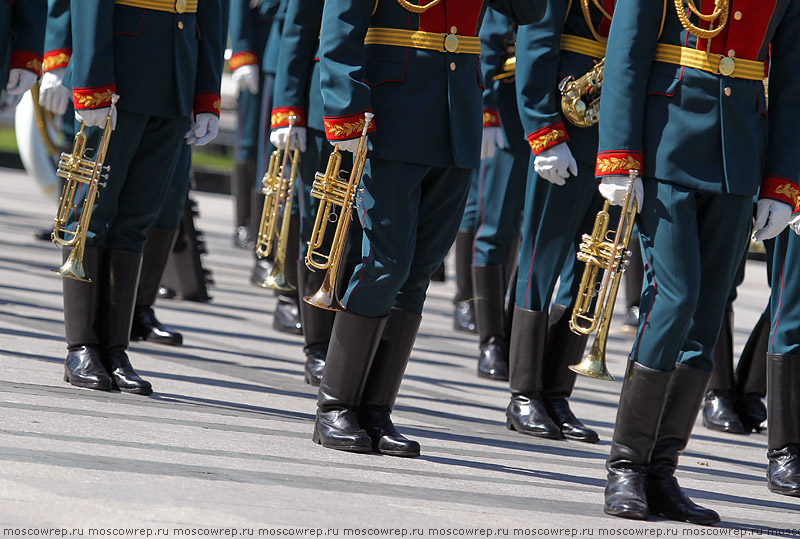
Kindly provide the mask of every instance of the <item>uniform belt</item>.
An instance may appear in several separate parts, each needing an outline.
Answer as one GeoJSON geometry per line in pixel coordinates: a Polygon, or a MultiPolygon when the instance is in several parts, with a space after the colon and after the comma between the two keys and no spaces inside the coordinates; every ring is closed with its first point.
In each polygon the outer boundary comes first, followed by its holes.
{"type": "Polygon", "coordinates": [[[116,4],[143,8],[160,11],[164,11],[174,13],[195,13],[197,10],[198,0],[116,0],[116,4]]]}
{"type": "Polygon", "coordinates": [[[480,55],[481,49],[480,38],[473,36],[461,36],[454,34],[448,34],[389,28],[369,28],[364,43],[368,45],[387,45],[454,53],[475,54],[480,55]]]}
{"type": "Polygon", "coordinates": [[[716,74],[738,78],[753,80],[764,80],[765,66],[763,62],[724,56],[694,49],[666,44],[657,44],[654,60],[699,69],[716,74]]]}
{"type": "Polygon", "coordinates": [[[594,40],[566,34],[562,34],[561,41],[561,50],[564,50],[577,53],[582,54],[596,58],[602,58],[605,56],[606,46],[605,44],[594,40]]]}

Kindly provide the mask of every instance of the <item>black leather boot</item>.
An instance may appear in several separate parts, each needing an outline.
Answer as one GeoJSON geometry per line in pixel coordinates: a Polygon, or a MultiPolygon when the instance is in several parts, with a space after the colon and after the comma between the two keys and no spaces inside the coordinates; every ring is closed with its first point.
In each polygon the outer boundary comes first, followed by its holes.
{"type": "MultiPolygon", "coordinates": [[[[112,382],[105,369],[101,360],[97,330],[100,281],[100,249],[87,246],[84,251],[83,264],[85,274],[92,282],[84,282],[62,277],[65,329],[65,334],[68,350],[65,365],[64,381],[75,386],[107,391],[111,390],[112,382]]],[[[62,260],[66,261],[71,252],[71,248],[64,248],[62,260]]]]}
{"type": "MultiPolygon", "coordinates": [[[[313,386],[319,386],[322,376],[332,328],[336,312],[314,307],[300,299],[299,306],[305,344],[304,351],[306,358],[304,370],[304,376],[305,382],[313,386]]],[[[325,276],[325,272],[321,271],[312,272],[306,265],[303,259],[297,262],[298,280],[298,294],[300,298],[314,294],[319,288],[325,276]]]]}
{"type": "Polygon", "coordinates": [[[454,329],[467,332],[476,333],[477,329],[474,310],[472,272],[472,260],[474,231],[469,229],[460,229],[455,240],[455,270],[456,292],[454,299],[454,329]]]}
{"type": "Polygon", "coordinates": [[[99,318],[101,353],[106,370],[110,375],[116,388],[121,391],[143,395],[149,395],[153,392],[151,384],[139,376],[133,368],[126,353],[130,340],[130,334],[138,281],[142,260],[142,254],[125,251],[103,250],[103,268],[106,278],[101,291],[101,308],[99,318]]]}
{"type": "Polygon", "coordinates": [[[726,313],[714,351],[714,367],[703,407],[703,424],[707,429],[737,434],[744,434],[745,430],[735,408],[735,401],[733,367],[733,326],[732,313],[726,313]]]}
{"type": "Polygon", "coordinates": [[[298,335],[303,335],[303,330],[300,315],[299,299],[296,291],[291,291],[287,292],[282,292],[278,295],[273,320],[273,329],[280,332],[298,335]]]}
{"type": "Polygon", "coordinates": [[[359,424],[358,413],[368,373],[381,338],[387,317],[379,318],[363,317],[347,311],[341,311],[336,314],[322,379],[318,395],[318,407],[312,440],[324,447],[338,450],[363,453],[371,452],[373,447],[371,438],[359,424]]]}
{"type": "Polygon", "coordinates": [[[139,280],[130,337],[131,341],[139,341],[143,340],[161,344],[178,346],[182,344],[183,338],[181,334],[161,324],[156,317],[153,309],[163,272],[177,236],[178,229],[169,229],[151,226],[148,231],[142,262],[141,274],[139,280]]]}
{"type": "Polygon", "coordinates": [[[359,413],[359,423],[369,435],[372,441],[373,451],[392,456],[407,457],[416,457],[420,455],[420,445],[415,441],[409,440],[399,433],[393,424],[390,417],[422,318],[419,314],[393,308],[390,313],[368,375],[359,413]]]}
{"type": "Polygon", "coordinates": [[[750,335],[737,365],[735,373],[737,398],[736,403],[736,410],[745,430],[759,432],[766,429],[767,410],[762,400],[766,395],[766,386],[767,368],[766,361],[768,348],[770,325],[770,310],[768,305],[750,335]]]}
{"type": "Polygon", "coordinates": [[[567,367],[579,363],[583,357],[588,335],[579,335],[570,330],[569,323],[572,310],[566,306],[556,304],[551,309],[549,314],[546,347],[542,369],[542,396],[549,416],[560,429],[565,438],[590,443],[596,443],[600,440],[597,432],[585,426],[570,409],[567,398],[571,395],[577,375],[567,367]]]}
{"type": "Polygon", "coordinates": [[[508,380],[508,343],[504,320],[504,296],[506,289],[503,265],[473,266],[472,270],[475,300],[474,301],[477,325],[480,338],[480,352],[477,371],[479,377],[503,381],[508,380]]]}
{"type": "Polygon", "coordinates": [[[635,362],[629,362],[621,394],[610,453],[606,465],[608,472],[605,494],[604,512],[610,515],[639,520],[647,520],[649,512],[646,491],[647,469],[657,437],[672,371],[659,371],[645,367],[635,362]]]}
{"type": "Polygon", "coordinates": [[[542,387],[541,372],[546,341],[548,313],[526,310],[515,305],[514,319],[511,331],[510,360],[510,383],[511,399],[506,411],[506,427],[524,434],[553,439],[562,439],[561,429],[553,422],[548,413],[541,394],[542,387]]]}
{"type": "Polygon", "coordinates": [[[672,375],[660,424],[656,441],[647,471],[646,489],[647,499],[650,514],[657,515],[673,520],[708,525],[721,521],[719,515],[714,511],[695,504],[681,489],[674,474],[677,467],[679,454],[685,449],[695,423],[703,398],[710,374],[689,366],[678,364],[672,375]]]}
{"type": "Polygon", "coordinates": [[[789,355],[769,354],[767,358],[768,404],[768,464],[767,477],[769,490],[777,494],[800,497],[800,415],[798,415],[798,403],[800,403],[800,355],[789,355]]]}
{"type": "Polygon", "coordinates": [[[251,221],[251,197],[256,177],[256,159],[245,159],[234,162],[234,173],[231,179],[231,189],[234,200],[235,210],[235,216],[237,228],[233,238],[233,246],[248,250],[253,249],[254,244],[251,221]]]}

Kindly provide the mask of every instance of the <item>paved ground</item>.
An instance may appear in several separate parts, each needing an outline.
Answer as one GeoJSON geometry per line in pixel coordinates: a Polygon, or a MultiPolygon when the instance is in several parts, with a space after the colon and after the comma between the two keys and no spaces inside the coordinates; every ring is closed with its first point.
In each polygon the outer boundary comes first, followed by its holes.
{"type": "MultiPolygon", "coordinates": [[[[424,321],[393,416],[403,431],[421,441],[423,457],[411,460],[328,451],[310,442],[316,391],[303,383],[300,339],[271,330],[272,295],[249,284],[250,256],[231,247],[231,199],[199,194],[200,222],[210,248],[206,261],[216,280],[211,304],[159,301],[159,317],[184,332],[186,345],[176,348],[145,344],[133,345],[131,357],[139,372],[152,381],[157,391],[151,398],[78,389],[62,382],[64,351],[60,278],[49,271],[61,261],[56,247],[32,239],[31,230],[52,220],[54,202],[42,200],[35,184],[19,171],[0,170],[0,395],[0,526],[97,528],[110,535],[135,527],[174,535],[179,527],[234,528],[240,534],[254,530],[308,527],[369,531],[396,526],[398,533],[467,535],[482,527],[496,534],[566,533],[574,527],[578,536],[637,534],[793,535],[783,530],[800,528],[800,503],[768,493],[764,480],[766,435],[733,436],[710,432],[699,424],[678,470],[681,483],[697,501],[718,510],[724,519],[717,529],[702,528],[663,521],[631,522],[603,515],[604,461],[609,447],[620,383],[579,379],[572,403],[578,415],[602,434],[598,445],[538,440],[505,429],[503,411],[508,399],[507,386],[475,377],[476,338],[451,330],[452,280],[431,286],[424,321]]],[[[764,264],[751,263],[736,305],[736,344],[739,351],[767,299],[764,264]]],[[[609,345],[611,371],[620,378],[631,335],[616,331],[609,345]]]]}

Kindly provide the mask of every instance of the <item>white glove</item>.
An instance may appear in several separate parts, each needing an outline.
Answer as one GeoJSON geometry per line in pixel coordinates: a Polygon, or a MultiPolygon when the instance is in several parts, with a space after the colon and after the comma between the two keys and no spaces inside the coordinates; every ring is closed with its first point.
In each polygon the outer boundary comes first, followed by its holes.
{"type": "Polygon", "coordinates": [[[9,71],[9,75],[6,90],[7,94],[18,95],[23,94],[35,84],[38,78],[36,74],[26,69],[18,68],[14,68],[9,71]]]}
{"type": "Polygon", "coordinates": [[[757,203],[756,216],[754,227],[753,240],[760,241],[776,237],[786,228],[790,221],[793,209],[791,205],[787,203],[769,199],[760,199],[757,203]]]}
{"type": "Polygon", "coordinates": [[[6,94],[2,101],[0,101],[0,113],[4,113],[15,109],[21,100],[24,94],[6,94]]]}
{"type": "Polygon", "coordinates": [[[504,134],[502,128],[498,126],[488,126],[483,128],[480,158],[484,159],[493,157],[497,148],[502,149],[506,147],[504,134]]]}
{"type": "MultiPolygon", "coordinates": [[[[608,200],[611,205],[620,206],[623,204],[625,195],[631,178],[627,175],[611,175],[603,177],[598,187],[599,191],[604,198],[608,200]]],[[[643,185],[641,177],[637,176],[633,181],[633,194],[637,207],[637,212],[641,211],[643,200],[643,185]]]]}
{"type": "MultiPolygon", "coordinates": [[[[307,147],[306,142],[306,128],[301,126],[296,126],[292,128],[292,140],[290,144],[290,148],[292,151],[297,143],[301,152],[305,152],[307,147]]],[[[282,149],[284,148],[286,141],[286,137],[289,131],[289,127],[279,127],[271,131],[269,140],[274,147],[282,149]]]]}
{"type": "MultiPolygon", "coordinates": [[[[105,128],[105,123],[110,107],[102,107],[104,108],[92,109],[80,109],[75,111],[75,116],[78,121],[84,122],[87,127],[95,126],[101,128],[105,128]]],[[[112,117],[112,130],[115,129],[117,121],[117,111],[115,107],[112,117]]]]}
{"type": "Polygon", "coordinates": [[[577,176],[577,164],[566,142],[562,142],[536,155],[534,162],[534,169],[536,173],[544,179],[556,185],[561,186],[565,184],[565,181],[571,174],[577,176]]]}
{"type": "Polygon", "coordinates": [[[63,67],[54,69],[48,72],[44,73],[40,82],[39,103],[42,107],[51,112],[58,115],[63,115],[66,111],[72,95],[71,91],[62,85],[63,78],[66,68],[63,67]]]}
{"type": "Polygon", "coordinates": [[[240,91],[247,89],[253,94],[258,94],[259,90],[260,69],[254,64],[248,64],[239,67],[232,72],[232,79],[240,91]]]}
{"type": "Polygon", "coordinates": [[[796,234],[800,235],[800,215],[798,215],[794,217],[789,221],[789,225],[796,234]]]}
{"type": "Polygon", "coordinates": [[[217,136],[219,129],[219,117],[211,113],[200,113],[190,122],[190,128],[185,135],[188,144],[198,146],[203,146],[212,140],[217,136]]]}
{"type": "Polygon", "coordinates": [[[354,153],[358,148],[359,138],[346,140],[330,141],[328,142],[332,145],[338,145],[340,151],[354,153]]]}

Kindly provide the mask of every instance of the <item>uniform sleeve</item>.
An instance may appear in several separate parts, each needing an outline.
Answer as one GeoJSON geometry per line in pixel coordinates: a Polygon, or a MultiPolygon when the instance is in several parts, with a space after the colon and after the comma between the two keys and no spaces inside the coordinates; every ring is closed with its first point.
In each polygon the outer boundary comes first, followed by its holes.
{"type": "Polygon", "coordinates": [[[496,85],[493,77],[497,74],[500,64],[504,58],[505,37],[508,33],[511,22],[505,17],[490,8],[486,13],[479,35],[481,42],[481,70],[485,88],[483,96],[484,104],[483,123],[484,127],[500,126],[499,114],[495,89],[496,85]]]}
{"type": "Polygon", "coordinates": [[[258,60],[253,12],[249,7],[251,0],[231,0],[230,7],[229,28],[232,51],[232,55],[229,61],[229,67],[232,72],[243,65],[258,65],[258,60]]]}
{"type": "Polygon", "coordinates": [[[599,146],[595,176],[626,174],[632,169],[643,171],[643,140],[646,87],[659,35],[663,5],[662,0],[619,0],[615,8],[607,45],[600,112],[599,133],[599,146]]]}
{"type": "MultiPolygon", "coordinates": [[[[365,49],[364,42],[370,21],[374,3],[366,1],[327,1],[324,6],[321,29],[320,46],[320,71],[323,102],[323,118],[327,140],[343,140],[358,137],[363,129],[364,113],[371,112],[370,89],[363,79],[365,60],[365,49]]],[[[376,123],[370,125],[369,132],[374,131],[376,123]]],[[[380,123],[380,118],[376,118],[376,122],[380,123]]]]}
{"type": "Polygon", "coordinates": [[[211,113],[220,116],[220,90],[222,66],[224,62],[224,51],[222,5],[220,0],[205,0],[198,3],[198,10],[196,15],[200,38],[198,45],[198,61],[193,111],[195,115],[201,113],[211,113]]]}
{"type": "Polygon", "coordinates": [[[771,42],[770,67],[769,73],[768,134],[765,173],[761,187],[760,197],[773,199],[788,203],[794,208],[795,215],[800,213],[800,163],[796,157],[800,152],[800,142],[794,134],[796,130],[796,122],[797,96],[800,91],[800,73],[797,69],[797,36],[800,31],[800,4],[793,2],[789,6],[771,42]]]}
{"type": "Polygon", "coordinates": [[[547,0],[547,7],[545,15],[537,24],[520,27],[517,38],[517,53],[516,72],[517,97],[520,116],[531,150],[535,155],[569,139],[560,111],[560,95],[558,91],[558,73],[561,37],[570,2],[566,0],[547,0]]]}
{"type": "Polygon", "coordinates": [[[320,30],[324,0],[289,0],[281,41],[275,81],[273,101],[274,105],[271,116],[271,129],[287,126],[289,116],[293,114],[297,117],[297,126],[307,126],[307,114],[306,105],[311,74],[320,30]]]}
{"type": "Polygon", "coordinates": [[[46,0],[19,0],[12,3],[12,26],[14,33],[9,68],[14,69],[19,68],[31,71],[38,75],[42,73],[44,38],[47,7],[46,0]]]}
{"type": "Polygon", "coordinates": [[[43,68],[45,72],[60,68],[64,68],[68,65],[72,52],[72,40],[70,14],[70,0],[48,0],[46,31],[44,41],[44,59],[43,68]]]}
{"type": "Polygon", "coordinates": [[[490,7],[501,13],[515,22],[519,24],[531,24],[540,20],[545,12],[546,0],[490,0],[488,3],[490,7]]]}
{"type": "Polygon", "coordinates": [[[107,0],[70,0],[73,52],[71,63],[74,106],[76,110],[101,108],[110,106],[112,93],[116,93],[114,73],[113,32],[113,18],[115,3],[107,0]]]}

